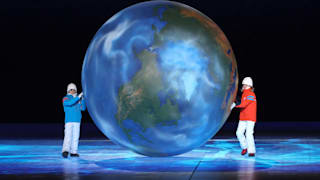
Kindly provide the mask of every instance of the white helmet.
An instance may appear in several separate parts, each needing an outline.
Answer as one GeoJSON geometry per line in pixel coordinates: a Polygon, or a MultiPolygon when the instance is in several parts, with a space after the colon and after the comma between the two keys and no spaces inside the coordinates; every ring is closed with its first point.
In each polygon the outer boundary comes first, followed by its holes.
{"type": "Polygon", "coordinates": [[[76,90],[77,92],[77,88],[75,84],[74,83],[70,83],[67,87],[67,93],[72,89],[76,90]]]}
{"type": "Polygon", "coordinates": [[[245,77],[242,82],[242,85],[247,85],[253,87],[253,81],[251,77],[245,77]]]}

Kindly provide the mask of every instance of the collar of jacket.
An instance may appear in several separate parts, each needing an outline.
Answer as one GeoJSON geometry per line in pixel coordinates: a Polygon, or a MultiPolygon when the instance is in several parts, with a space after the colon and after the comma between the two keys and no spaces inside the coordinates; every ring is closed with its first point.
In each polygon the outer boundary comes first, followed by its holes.
{"type": "Polygon", "coordinates": [[[252,88],[248,88],[248,89],[243,90],[243,92],[247,92],[252,91],[252,88]]]}
{"type": "Polygon", "coordinates": [[[77,95],[77,93],[76,93],[73,95],[69,93],[68,92],[67,96],[72,96],[74,99],[77,95]]]}

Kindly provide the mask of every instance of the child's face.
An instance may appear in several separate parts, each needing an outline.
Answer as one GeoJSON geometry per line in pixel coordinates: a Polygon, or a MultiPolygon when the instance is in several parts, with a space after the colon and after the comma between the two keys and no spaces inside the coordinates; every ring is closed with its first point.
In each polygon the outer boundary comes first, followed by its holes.
{"type": "Polygon", "coordinates": [[[241,92],[246,89],[252,88],[249,86],[244,84],[243,86],[242,84],[242,87],[241,92]]]}
{"type": "Polygon", "coordinates": [[[74,94],[76,93],[76,90],[72,89],[68,92],[73,95],[74,94]]]}

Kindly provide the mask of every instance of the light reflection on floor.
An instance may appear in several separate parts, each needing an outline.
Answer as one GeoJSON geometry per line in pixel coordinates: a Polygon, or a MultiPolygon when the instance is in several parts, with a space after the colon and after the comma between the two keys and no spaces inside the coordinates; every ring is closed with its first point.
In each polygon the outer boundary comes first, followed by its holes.
{"type": "Polygon", "coordinates": [[[79,149],[80,158],[74,158],[62,159],[61,154],[62,140],[0,140],[0,175],[38,174],[65,175],[71,174],[79,176],[83,176],[97,174],[118,174],[127,175],[143,173],[177,173],[184,174],[178,179],[206,179],[201,176],[207,173],[234,173],[238,175],[245,175],[246,179],[251,179],[250,176],[260,172],[285,173],[314,173],[320,171],[320,139],[256,139],[257,154],[256,157],[241,156],[238,142],[234,139],[222,139],[210,141],[203,146],[192,151],[178,156],[161,158],[147,157],[136,154],[117,145],[109,141],[97,140],[80,140],[79,149]]]}

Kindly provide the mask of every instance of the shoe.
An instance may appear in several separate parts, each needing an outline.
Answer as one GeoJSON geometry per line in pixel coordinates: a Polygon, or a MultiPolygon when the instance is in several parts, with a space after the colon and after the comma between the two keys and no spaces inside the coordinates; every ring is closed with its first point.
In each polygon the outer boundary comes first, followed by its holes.
{"type": "Polygon", "coordinates": [[[66,151],[65,150],[62,154],[63,158],[67,158],[69,153],[66,151]]]}
{"type": "Polygon", "coordinates": [[[248,157],[249,156],[250,157],[254,157],[255,155],[255,153],[249,153],[248,157]]]}
{"type": "Polygon", "coordinates": [[[241,155],[245,155],[247,153],[247,149],[243,149],[241,153],[241,155]]]}
{"type": "Polygon", "coordinates": [[[71,152],[70,156],[73,157],[79,157],[79,154],[75,153],[77,154],[72,154],[71,152]]]}

